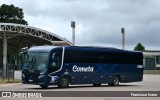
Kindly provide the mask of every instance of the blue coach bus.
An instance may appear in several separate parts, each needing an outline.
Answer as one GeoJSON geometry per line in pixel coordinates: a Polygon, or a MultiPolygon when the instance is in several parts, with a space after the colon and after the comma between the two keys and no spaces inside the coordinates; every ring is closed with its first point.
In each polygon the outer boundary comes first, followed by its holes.
{"type": "Polygon", "coordinates": [[[39,46],[35,47],[32,47],[25,52],[22,52],[20,57],[21,57],[23,63],[22,78],[22,83],[27,84],[34,84],[39,85],[43,88],[47,88],[50,85],[58,85],[58,87],[65,88],[69,86],[69,84],[93,84],[93,86],[100,86],[101,84],[105,84],[107,83],[112,86],[115,86],[120,84],[118,83],[135,82],[142,81],[143,79],[143,54],[140,52],[136,52],[118,49],[112,48],[91,47],[65,46],[39,46]]]}

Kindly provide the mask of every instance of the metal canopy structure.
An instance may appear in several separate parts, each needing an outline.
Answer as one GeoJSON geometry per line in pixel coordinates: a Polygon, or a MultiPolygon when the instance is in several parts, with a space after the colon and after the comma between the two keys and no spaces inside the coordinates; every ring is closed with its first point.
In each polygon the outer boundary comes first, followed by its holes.
{"type": "Polygon", "coordinates": [[[11,53],[16,53],[20,52],[21,48],[25,47],[29,47],[37,45],[72,45],[72,43],[71,43],[64,38],[61,37],[53,33],[51,33],[47,31],[37,28],[25,25],[9,23],[0,23],[0,60],[2,59],[1,55],[3,55],[3,68],[4,72],[6,70],[7,62],[7,51],[11,53]],[[3,54],[2,51],[2,47],[3,49],[3,54]]]}
{"type": "Polygon", "coordinates": [[[0,37],[1,39],[5,38],[4,32],[5,33],[7,33],[6,36],[7,39],[11,38],[17,35],[21,36],[28,35],[35,37],[40,38],[44,40],[52,42],[53,41],[59,41],[61,42],[62,41],[67,43],[65,44],[72,45],[71,43],[64,38],[61,37],[53,33],[37,28],[25,25],[18,24],[6,23],[0,23],[0,37]]]}

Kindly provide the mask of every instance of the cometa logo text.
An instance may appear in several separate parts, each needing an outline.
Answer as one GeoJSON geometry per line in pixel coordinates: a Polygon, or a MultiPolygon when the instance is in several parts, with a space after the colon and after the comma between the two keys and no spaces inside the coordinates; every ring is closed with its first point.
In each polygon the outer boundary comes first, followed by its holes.
{"type": "Polygon", "coordinates": [[[94,67],[89,67],[91,66],[85,67],[77,67],[75,64],[72,69],[74,73],[75,72],[93,72],[94,71],[94,67]]]}

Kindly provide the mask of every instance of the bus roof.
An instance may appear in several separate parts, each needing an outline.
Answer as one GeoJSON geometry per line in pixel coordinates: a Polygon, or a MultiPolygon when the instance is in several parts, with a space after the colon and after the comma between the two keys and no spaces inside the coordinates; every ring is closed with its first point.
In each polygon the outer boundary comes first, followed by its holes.
{"type": "MultiPolygon", "coordinates": [[[[100,51],[104,52],[102,51],[109,52],[127,52],[130,53],[128,52],[133,53],[133,51],[119,49],[115,48],[105,47],[101,47],[87,46],[65,46],[65,49],[68,50],[76,50],[89,51],[87,50],[92,51],[100,51]]],[[[44,46],[38,46],[32,47],[27,51],[36,52],[50,52],[52,49],[57,48],[61,48],[64,46],[50,46],[46,45],[44,46]]]]}
{"type": "Polygon", "coordinates": [[[90,51],[94,51],[107,52],[120,52],[123,53],[121,52],[130,53],[142,53],[138,51],[136,51],[126,50],[114,48],[108,47],[101,47],[87,46],[69,46],[65,48],[68,50],[79,50],[90,51]]]}
{"type": "Polygon", "coordinates": [[[42,46],[36,46],[32,47],[27,51],[36,52],[50,52],[52,49],[60,47],[61,46],[53,46],[46,45],[42,46]]]}

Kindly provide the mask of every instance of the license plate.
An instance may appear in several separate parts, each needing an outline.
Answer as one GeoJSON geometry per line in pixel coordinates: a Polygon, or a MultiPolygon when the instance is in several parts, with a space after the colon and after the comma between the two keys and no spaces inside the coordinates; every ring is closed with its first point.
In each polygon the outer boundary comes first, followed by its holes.
{"type": "Polygon", "coordinates": [[[33,80],[31,79],[29,79],[29,82],[33,82],[33,80]]]}

